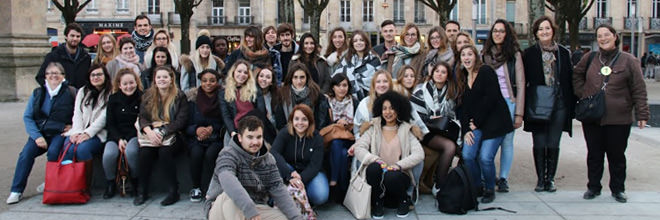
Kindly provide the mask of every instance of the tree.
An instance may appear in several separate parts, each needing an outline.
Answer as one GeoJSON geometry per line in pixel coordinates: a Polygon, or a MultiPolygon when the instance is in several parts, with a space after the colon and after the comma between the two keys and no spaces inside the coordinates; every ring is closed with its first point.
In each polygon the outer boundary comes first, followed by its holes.
{"type": "Polygon", "coordinates": [[[545,15],[545,7],[544,0],[528,0],[528,12],[529,10],[528,17],[528,38],[530,42],[530,45],[535,42],[535,39],[534,34],[532,29],[532,25],[535,20],[544,15],[545,15]]]}
{"type": "Polygon", "coordinates": [[[294,5],[293,0],[278,0],[278,12],[279,10],[278,17],[278,23],[288,23],[295,27],[294,5]]]}
{"type": "Polygon", "coordinates": [[[51,0],[52,2],[61,13],[63,18],[64,18],[66,25],[75,22],[75,19],[78,13],[86,7],[91,1],[92,0],[85,0],[81,5],[79,0],[62,0],[63,4],[58,0],[51,0]]]}
{"type": "Polygon", "coordinates": [[[189,35],[190,23],[191,18],[194,12],[193,9],[200,5],[203,0],[174,0],[175,5],[179,12],[181,23],[181,38],[180,42],[181,48],[181,53],[190,53],[190,39],[189,35]]]}
{"type": "Polygon", "coordinates": [[[556,13],[555,21],[562,22],[562,24],[558,23],[560,29],[558,31],[560,39],[564,39],[563,33],[565,33],[565,22],[568,22],[569,26],[569,39],[571,47],[571,50],[575,50],[580,47],[579,42],[579,24],[582,19],[590,9],[595,1],[593,0],[545,0],[549,3],[545,6],[556,13]]]}
{"type": "Polygon", "coordinates": [[[328,4],[330,0],[298,0],[299,4],[300,4],[304,11],[304,16],[308,16],[310,19],[310,31],[314,38],[318,40],[319,38],[320,26],[320,22],[321,14],[328,4]]]}
{"type": "Polygon", "coordinates": [[[429,7],[436,12],[439,16],[439,22],[440,26],[444,27],[444,26],[449,19],[449,15],[451,11],[455,6],[457,2],[457,0],[420,0],[418,1],[429,7]]]}

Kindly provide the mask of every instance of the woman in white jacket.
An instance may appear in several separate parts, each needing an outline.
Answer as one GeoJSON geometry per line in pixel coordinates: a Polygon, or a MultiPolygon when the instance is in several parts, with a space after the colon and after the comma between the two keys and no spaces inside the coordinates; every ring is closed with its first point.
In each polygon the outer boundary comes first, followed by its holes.
{"type": "MultiPolygon", "coordinates": [[[[91,160],[95,154],[100,154],[103,149],[103,144],[106,140],[107,133],[105,129],[106,119],[106,104],[112,89],[110,77],[106,68],[101,65],[96,64],[91,67],[88,75],[90,80],[77,93],[74,106],[74,112],[72,122],[72,128],[64,135],[68,136],[64,142],[66,146],[69,141],[72,145],[66,153],[65,159],[72,158],[74,150],[74,145],[77,145],[75,158],[80,161],[91,160]]],[[[62,148],[61,145],[56,147],[62,148]]]]}

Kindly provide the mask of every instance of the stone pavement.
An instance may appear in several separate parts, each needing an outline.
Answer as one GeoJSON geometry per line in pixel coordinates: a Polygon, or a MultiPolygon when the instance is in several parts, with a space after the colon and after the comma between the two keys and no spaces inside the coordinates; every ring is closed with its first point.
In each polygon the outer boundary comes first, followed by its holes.
{"type": "MultiPolygon", "coordinates": [[[[498,193],[495,202],[490,204],[481,204],[480,208],[493,207],[501,207],[518,212],[510,213],[498,210],[494,211],[471,212],[464,216],[448,215],[438,212],[434,205],[434,199],[429,195],[422,196],[416,207],[406,219],[485,219],[532,219],[536,220],[569,219],[660,219],[660,192],[648,192],[636,191],[627,193],[630,198],[627,204],[617,203],[606,191],[594,200],[589,201],[581,199],[582,191],[559,191],[555,193],[538,193],[527,191],[518,191],[507,193],[498,193]]],[[[0,214],[0,220],[27,219],[55,220],[70,219],[129,219],[133,220],[144,219],[204,219],[201,203],[192,203],[184,199],[171,206],[165,207],[160,206],[159,202],[165,194],[155,196],[144,205],[140,206],[133,206],[130,198],[115,198],[108,200],[102,200],[100,191],[95,193],[90,202],[84,205],[63,205],[53,206],[41,204],[41,196],[34,196],[23,201],[17,205],[11,206],[9,210],[0,214]]],[[[333,204],[329,204],[316,208],[320,220],[334,220],[353,219],[352,215],[342,206],[333,204]]],[[[385,219],[401,219],[396,217],[395,210],[387,209],[385,219]]]]}

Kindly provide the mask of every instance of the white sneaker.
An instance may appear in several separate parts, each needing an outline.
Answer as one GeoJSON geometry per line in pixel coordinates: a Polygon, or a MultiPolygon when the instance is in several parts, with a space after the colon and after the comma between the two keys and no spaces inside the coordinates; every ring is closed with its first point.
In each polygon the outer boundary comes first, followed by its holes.
{"type": "Polygon", "coordinates": [[[6,201],[7,204],[14,204],[19,202],[20,201],[22,197],[22,193],[15,192],[11,192],[6,201]]]}
{"type": "Polygon", "coordinates": [[[45,184],[43,181],[39,186],[36,187],[36,191],[39,193],[43,193],[44,192],[45,184]]]}
{"type": "Polygon", "coordinates": [[[432,190],[432,194],[435,198],[437,195],[437,193],[441,190],[435,187],[437,186],[434,184],[431,190],[432,190]]]}

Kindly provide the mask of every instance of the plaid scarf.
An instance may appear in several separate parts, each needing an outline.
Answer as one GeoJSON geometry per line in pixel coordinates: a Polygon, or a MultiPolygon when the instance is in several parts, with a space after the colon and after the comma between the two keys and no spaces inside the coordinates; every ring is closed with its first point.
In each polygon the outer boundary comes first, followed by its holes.
{"type": "Polygon", "coordinates": [[[411,47],[407,47],[399,45],[393,46],[390,50],[395,52],[395,55],[392,66],[392,77],[395,78],[400,68],[405,64],[405,60],[419,53],[420,51],[421,46],[419,42],[417,42],[411,47]]]}

